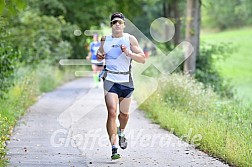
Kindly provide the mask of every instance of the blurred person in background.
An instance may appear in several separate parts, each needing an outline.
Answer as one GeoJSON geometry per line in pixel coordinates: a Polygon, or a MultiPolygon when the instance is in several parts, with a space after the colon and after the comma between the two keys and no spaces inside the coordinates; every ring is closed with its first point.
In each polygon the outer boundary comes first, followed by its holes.
{"type": "Polygon", "coordinates": [[[98,34],[94,34],[93,37],[93,41],[90,43],[89,48],[89,52],[87,57],[85,58],[90,61],[91,61],[93,74],[93,78],[95,86],[96,87],[98,87],[100,81],[99,77],[99,73],[102,71],[104,64],[104,62],[102,61],[98,61],[97,58],[96,53],[97,55],[97,50],[98,50],[101,44],[101,42],[97,39],[99,38],[98,34]]]}

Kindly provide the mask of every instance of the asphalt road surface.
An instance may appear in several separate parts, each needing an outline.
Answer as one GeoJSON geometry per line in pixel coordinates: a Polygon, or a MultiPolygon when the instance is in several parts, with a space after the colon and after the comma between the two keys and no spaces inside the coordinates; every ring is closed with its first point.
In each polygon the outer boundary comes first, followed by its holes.
{"type": "MultiPolygon", "coordinates": [[[[79,167],[89,166],[100,167],[112,166],[127,167],[158,166],[162,167],[166,166],[177,167],[223,167],[228,166],[202,152],[197,150],[193,146],[182,141],[171,133],[161,128],[146,118],[143,112],[138,110],[131,111],[129,121],[125,133],[128,140],[128,146],[127,150],[117,149],[122,158],[111,162],[111,149],[105,128],[107,113],[104,101],[102,86],[94,88],[92,78],[81,78],[65,84],[52,92],[42,95],[38,100],[19,121],[7,146],[8,150],[7,156],[10,160],[10,166],[25,167],[41,166],[56,167],[60,166],[79,167]]],[[[133,100],[132,108],[137,105],[133,100]]],[[[194,137],[188,132],[186,136],[194,137]]]]}

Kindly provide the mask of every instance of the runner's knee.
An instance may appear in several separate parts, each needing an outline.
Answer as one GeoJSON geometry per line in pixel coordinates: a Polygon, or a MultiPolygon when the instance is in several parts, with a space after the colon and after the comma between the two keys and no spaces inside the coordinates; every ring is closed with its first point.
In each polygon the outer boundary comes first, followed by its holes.
{"type": "Polygon", "coordinates": [[[129,116],[129,114],[128,113],[124,113],[121,111],[120,110],[119,117],[124,118],[130,117],[129,116]]]}
{"type": "Polygon", "coordinates": [[[116,111],[109,111],[108,114],[108,118],[112,119],[116,119],[117,115],[116,111]]]}

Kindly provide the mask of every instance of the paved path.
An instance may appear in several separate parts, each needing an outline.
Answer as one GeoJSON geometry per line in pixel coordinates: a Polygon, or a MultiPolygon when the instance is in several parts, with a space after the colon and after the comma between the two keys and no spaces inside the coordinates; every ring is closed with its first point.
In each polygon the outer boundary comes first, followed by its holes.
{"type": "MultiPolygon", "coordinates": [[[[106,109],[104,104],[102,88],[93,88],[91,78],[82,78],[66,84],[52,92],[44,95],[30,109],[18,123],[14,130],[13,134],[10,141],[6,147],[9,149],[7,157],[10,158],[10,166],[27,167],[36,166],[61,166],[78,167],[93,166],[97,167],[116,166],[122,167],[145,166],[154,166],[189,167],[194,166],[203,167],[201,166],[222,167],[227,166],[219,161],[195,149],[172,134],[162,129],[157,125],[145,118],[143,112],[136,110],[131,113],[129,122],[125,133],[129,141],[128,149],[124,150],[119,149],[119,153],[123,156],[120,160],[110,161],[111,150],[107,136],[105,127],[106,117],[106,109]]],[[[133,101],[132,105],[136,105],[133,101]]]]}

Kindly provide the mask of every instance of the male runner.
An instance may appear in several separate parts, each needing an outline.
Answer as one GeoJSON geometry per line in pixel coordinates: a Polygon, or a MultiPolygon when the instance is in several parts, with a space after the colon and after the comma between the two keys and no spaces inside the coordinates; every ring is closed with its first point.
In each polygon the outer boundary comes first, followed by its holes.
{"type": "Polygon", "coordinates": [[[117,133],[119,137],[119,145],[122,149],[126,149],[127,145],[127,141],[124,132],[126,126],[129,118],[129,111],[131,100],[131,96],[133,92],[134,88],[133,82],[131,74],[131,64],[132,60],[141,63],[145,63],[145,56],[142,50],[139,45],[137,40],[134,36],[124,32],[125,24],[125,16],[121,13],[117,12],[111,15],[111,24],[112,34],[107,36],[102,37],[101,45],[97,52],[97,57],[99,61],[105,59],[104,76],[103,74],[104,85],[105,101],[108,113],[107,121],[106,126],[109,137],[112,147],[112,154],[111,158],[116,159],[120,158],[120,154],[117,153],[116,138],[117,133]],[[119,112],[118,118],[121,125],[117,128],[116,122],[117,112],[117,104],[119,103],[119,112]]]}

